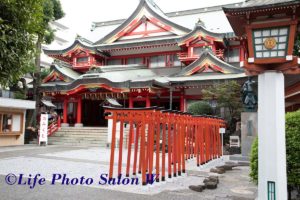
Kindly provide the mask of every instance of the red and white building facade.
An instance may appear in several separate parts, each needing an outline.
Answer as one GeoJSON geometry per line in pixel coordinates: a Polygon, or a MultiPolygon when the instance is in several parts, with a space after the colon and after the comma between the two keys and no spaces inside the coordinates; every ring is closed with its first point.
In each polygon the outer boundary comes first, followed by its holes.
{"type": "MultiPolygon", "coordinates": [[[[45,53],[56,60],[51,67],[51,73],[43,80],[42,89],[43,95],[51,98],[62,118],[64,124],[82,126],[107,126],[103,114],[102,103],[108,98],[116,99],[122,106],[131,108],[157,106],[179,110],[186,111],[189,103],[202,98],[201,90],[216,83],[220,83],[230,80],[236,80],[242,83],[247,79],[242,66],[248,53],[245,44],[246,38],[236,37],[231,33],[221,33],[210,30],[199,19],[195,18],[195,26],[191,29],[174,22],[168,15],[173,15],[163,13],[156,4],[149,0],[141,0],[138,6],[128,18],[113,25],[113,29],[102,37],[93,42],[78,36],[71,46],[57,50],[44,50],[45,53]]],[[[100,23],[95,23],[94,30],[97,34],[97,29],[100,23]]]]}

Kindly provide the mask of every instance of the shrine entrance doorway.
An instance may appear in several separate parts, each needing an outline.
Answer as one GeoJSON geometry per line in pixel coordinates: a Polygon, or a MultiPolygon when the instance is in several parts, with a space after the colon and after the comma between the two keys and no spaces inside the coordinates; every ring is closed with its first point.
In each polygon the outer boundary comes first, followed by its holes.
{"type": "Polygon", "coordinates": [[[86,99],[82,100],[82,121],[84,125],[84,126],[88,126],[107,127],[107,120],[105,120],[104,113],[104,111],[101,105],[101,102],[102,104],[103,100],[95,100],[86,99]]]}

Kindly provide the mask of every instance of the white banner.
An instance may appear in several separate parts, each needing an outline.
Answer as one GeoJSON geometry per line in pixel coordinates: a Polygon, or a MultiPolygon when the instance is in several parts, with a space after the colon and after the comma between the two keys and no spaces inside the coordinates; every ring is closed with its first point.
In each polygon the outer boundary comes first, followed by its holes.
{"type": "Polygon", "coordinates": [[[41,114],[40,123],[39,139],[39,144],[40,146],[41,142],[45,142],[47,145],[48,133],[48,114],[41,114]]]}
{"type": "Polygon", "coordinates": [[[225,132],[225,128],[220,128],[219,131],[220,134],[224,134],[225,132]]]}

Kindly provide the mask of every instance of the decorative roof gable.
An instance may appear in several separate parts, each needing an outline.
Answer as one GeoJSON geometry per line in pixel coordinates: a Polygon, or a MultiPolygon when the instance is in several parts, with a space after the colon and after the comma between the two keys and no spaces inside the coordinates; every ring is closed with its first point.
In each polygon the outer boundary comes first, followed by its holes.
{"type": "Polygon", "coordinates": [[[134,35],[133,32],[140,32],[136,29],[141,29],[144,31],[140,33],[140,37],[142,36],[153,37],[163,35],[174,35],[179,36],[188,33],[190,30],[175,23],[169,20],[154,2],[150,0],[141,0],[138,6],[131,16],[126,20],[119,26],[114,30],[103,38],[98,41],[94,43],[95,45],[104,44],[110,44],[118,40],[132,39],[132,37],[128,37],[129,34],[134,35]],[[147,24],[149,25],[150,31],[148,28],[147,24]]]}
{"type": "Polygon", "coordinates": [[[213,54],[210,50],[206,49],[200,54],[199,58],[189,65],[181,70],[178,74],[174,75],[177,76],[190,76],[196,73],[216,72],[225,74],[236,73],[243,73],[243,69],[242,68],[238,68],[227,63],[221,60],[214,55],[213,54]]]}
{"type": "Polygon", "coordinates": [[[217,42],[224,43],[223,39],[225,38],[225,34],[219,33],[215,33],[207,30],[201,23],[197,23],[192,31],[178,39],[178,43],[180,46],[185,44],[189,44],[196,41],[196,42],[200,40],[207,42],[217,42]]]}

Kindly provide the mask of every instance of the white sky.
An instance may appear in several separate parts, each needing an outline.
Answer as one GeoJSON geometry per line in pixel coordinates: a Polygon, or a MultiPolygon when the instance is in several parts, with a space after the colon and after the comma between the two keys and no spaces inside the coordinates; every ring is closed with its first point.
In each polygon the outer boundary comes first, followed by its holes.
{"type": "MultiPolygon", "coordinates": [[[[140,0],[60,0],[65,13],[65,17],[59,21],[68,27],[73,31],[78,34],[83,36],[87,34],[91,27],[92,22],[104,21],[111,20],[127,18],[134,10],[137,6],[140,0]]],[[[155,3],[161,8],[163,12],[168,12],[191,9],[207,7],[224,4],[235,3],[243,1],[241,0],[154,0],[155,3]]]]}

